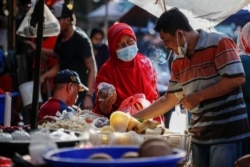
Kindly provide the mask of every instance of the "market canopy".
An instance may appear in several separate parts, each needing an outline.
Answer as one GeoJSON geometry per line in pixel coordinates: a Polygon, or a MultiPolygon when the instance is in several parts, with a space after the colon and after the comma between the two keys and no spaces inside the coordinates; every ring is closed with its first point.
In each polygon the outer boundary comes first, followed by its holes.
{"type": "Polygon", "coordinates": [[[249,12],[250,7],[249,9],[245,8],[244,8],[240,10],[236,13],[230,16],[219,24],[224,25],[229,25],[233,23],[236,23],[236,25],[241,25],[241,26],[245,25],[248,22],[250,22],[250,10],[249,12]]]}
{"type": "Polygon", "coordinates": [[[127,0],[134,4],[142,8],[152,14],[158,17],[165,11],[175,7],[179,8],[184,14],[188,17],[191,24],[195,29],[202,28],[207,28],[212,27],[218,24],[250,3],[250,0],[204,0],[200,1],[194,0],[145,0],[147,1],[139,0],[127,0]]]}
{"type": "Polygon", "coordinates": [[[109,1],[109,2],[102,5],[98,8],[91,12],[87,15],[87,20],[88,18],[89,22],[95,22],[97,23],[104,22],[107,17],[107,19],[108,21],[113,22],[117,21],[126,13],[134,6],[133,4],[128,2],[129,1],[123,1],[119,2],[115,1],[109,1]]]}
{"type": "Polygon", "coordinates": [[[135,5],[134,5],[131,9],[118,20],[121,22],[123,22],[129,24],[130,26],[143,27],[147,27],[150,21],[151,22],[155,22],[157,19],[157,17],[153,15],[141,8],[135,5]]]}

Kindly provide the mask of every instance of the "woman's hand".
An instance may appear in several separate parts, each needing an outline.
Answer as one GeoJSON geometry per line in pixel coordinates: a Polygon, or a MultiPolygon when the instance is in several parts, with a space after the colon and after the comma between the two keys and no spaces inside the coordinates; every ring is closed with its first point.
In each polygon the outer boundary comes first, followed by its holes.
{"type": "Polygon", "coordinates": [[[114,104],[117,98],[117,96],[116,92],[112,92],[114,93],[109,94],[103,101],[105,104],[109,106],[114,104]]]}
{"type": "Polygon", "coordinates": [[[112,105],[116,102],[117,98],[117,96],[116,92],[114,92],[110,94],[104,99],[103,98],[101,102],[100,100],[100,108],[99,106],[100,111],[106,115],[110,115],[109,114],[112,108],[112,105]]]}

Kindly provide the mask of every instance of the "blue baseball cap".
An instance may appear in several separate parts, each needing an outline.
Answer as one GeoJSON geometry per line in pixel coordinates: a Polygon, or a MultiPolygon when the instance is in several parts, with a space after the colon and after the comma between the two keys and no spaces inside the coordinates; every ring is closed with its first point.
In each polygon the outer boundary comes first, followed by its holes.
{"type": "Polygon", "coordinates": [[[63,83],[68,83],[73,82],[71,83],[76,83],[78,84],[80,88],[79,91],[89,90],[86,86],[82,84],[80,79],[78,73],[72,70],[66,69],[64,70],[63,70],[57,73],[57,75],[55,77],[55,82],[56,84],[60,83],[58,84],[63,83]]]}

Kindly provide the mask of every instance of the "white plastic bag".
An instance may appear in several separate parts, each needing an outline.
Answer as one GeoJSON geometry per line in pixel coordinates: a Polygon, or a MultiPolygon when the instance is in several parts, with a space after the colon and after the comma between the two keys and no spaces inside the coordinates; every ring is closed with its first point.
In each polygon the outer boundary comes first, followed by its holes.
{"type": "Polygon", "coordinates": [[[172,113],[169,126],[169,130],[170,130],[174,132],[183,133],[187,130],[188,126],[187,122],[188,120],[188,115],[187,117],[188,113],[186,109],[185,111],[187,112],[181,112],[181,108],[180,105],[176,105],[175,107],[175,111],[172,113]]]}
{"type": "MultiPolygon", "coordinates": [[[[60,26],[59,22],[56,17],[55,17],[47,6],[48,5],[44,5],[44,13],[43,32],[43,37],[54,36],[58,35],[60,32],[60,26]]],[[[19,27],[17,31],[16,30],[17,35],[23,36],[26,37],[35,38],[37,35],[37,24],[36,27],[32,27],[30,24],[31,16],[34,10],[34,6],[32,6],[27,13],[25,17],[19,27]]]]}

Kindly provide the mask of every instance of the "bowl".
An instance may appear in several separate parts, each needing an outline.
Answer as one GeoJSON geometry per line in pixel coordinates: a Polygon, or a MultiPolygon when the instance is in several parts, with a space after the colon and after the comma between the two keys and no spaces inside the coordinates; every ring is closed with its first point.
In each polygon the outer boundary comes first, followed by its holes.
{"type": "Polygon", "coordinates": [[[178,162],[185,158],[186,152],[180,149],[174,149],[173,154],[165,156],[154,157],[140,158],[136,158],[122,159],[121,156],[126,153],[132,151],[138,151],[139,146],[106,146],[104,147],[80,148],[67,148],[55,150],[50,151],[44,155],[44,159],[47,164],[53,167],[83,167],[81,166],[88,167],[128,167],[126,166],[133,167],[150,167],[154,166],[161,167],[176,167],[178,162]],[[112,158],[112,160],[95,159],[93,160],[87,158],[95,153],[104,153],[110,155],[112,158]]]}

